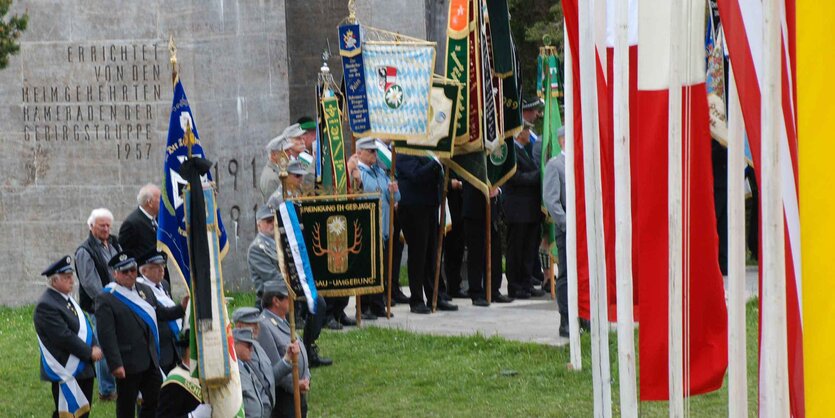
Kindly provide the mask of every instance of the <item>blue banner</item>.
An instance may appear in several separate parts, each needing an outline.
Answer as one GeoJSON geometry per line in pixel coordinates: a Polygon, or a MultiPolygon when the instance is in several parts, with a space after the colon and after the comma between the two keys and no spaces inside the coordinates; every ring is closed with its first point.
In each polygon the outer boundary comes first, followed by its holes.
{"type": "Polygon", "coordinates": [[[359,24],[345,24],[338,27],[340,55],[342,56],[345,85],[345,94],[349,121],[351,130],[357,134],[363,134],[370,129],[368,102],[366,95],[365,72],[361,44],[361,30],[359,24]]]}
{"type": "MultiPolygon", "coordinates": [[[[169,255],[178,274],[190,285],[190,264],[185,222],[184,203],[182,192],[187,183],[179,174],[180,166],[188,157],[187,137],[193,136],[192,156],[206,158],[182,83],[178,79],[175,83],[163,169],[163,183],[157,233],[158,247],[169,255]]],[[[228,249],[227,235],[218,209],[216,209],[221,259],[225,256],[228,249]]],[[[203,182],[212,181],[211,173],[207,173],[203,182]]]]}

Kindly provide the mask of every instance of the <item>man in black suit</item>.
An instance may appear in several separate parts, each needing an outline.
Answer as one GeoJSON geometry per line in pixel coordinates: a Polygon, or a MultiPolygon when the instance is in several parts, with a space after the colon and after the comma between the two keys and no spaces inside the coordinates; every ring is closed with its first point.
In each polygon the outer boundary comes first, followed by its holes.
{"type": "MultiPolygon", "coordinates": [[[[486,203],[487,199],[484,194],[469,183],[465,183],[462,190],[464,234],[466,238],[467,252],[467,275],[469,287],[468,293],[474,306],[488,306],[485,289],[486,283],[486,264],[487,266],[485,225],[486,219],[486,203]]],[[[499,209],[501,201],[498,189],[491,189],[490,193],[491,207],[491,252],[489,261],[491,266],[491,301],[499,303],[508,303],[514,300],[500,293],[502,278],[502,251],[501,233],[499,227],[499,209]]]]}
{"type": "Polygon", "coordinates": [[[94,374],[93,362],[102,358],[102,354],[89,323],[79,305],[70,295],[74,285],[72,261],[71,256],[65,256],[51,265],[41,273],[48,278],[48,288],[42,295],[36,305],[33,318],[41,352],[41,380],[52,382],[52,394],[55,405],[53,418],[68,415],[87,417],[91,406],[94,374]]]}
{"type": "Polygon", "coordinates": [[[535,296],[542,296],[544,292],[533,287],[532,280],[534,261],[537,253],[536,248],[539,242],[538,227],[543,217],[540,208],[541,191],[539,167],[524,150],[526,145],[530,143],[530,124],[526,123],[524,129],[514,140],[517,152],[517,171],[507,182],[503,189],[503,205],[507,227],[508,237],[506,260],[509,296],[514,298],[525,299],[535,296]]]}
{"type": "MultiPolygon", "coordinates": [[[[155,249],[139,258],[138,262],[140,275],[136,281],[151,288],[157,300],[162,306],[171,307],[176,305],[171,296],[169,285],[163,279],[167,256],[166,254],[155,249]]],[[[160,363],[163,373],[167,374],[176,366],[178,358],[176,344],[182,325],[182,320],[173,320],[169,321],[162,321],[158,324],[160,348],[160,363]]]]}
{"type": "MultiPolygon", "coordinates": [[[[436,242],[443,170],[441,163],[433,158],[397,154],[396,159],[396,170],[401,196],[398,206],[398,214],[401,218],[401,225],[408,247],[408,265],[411,313],[426,314],[431,312],[424,299],[431,301],[433,293],[436,242]]],[[[455,311],[457,306],[447,302],[442,281],[439,285],[438,310],[455,311]]]]}
{"type": "Polygon", "coordinates": [[[448,294],[452,297],[466,298],[469,295],[464,294],[461,289],[461,284],[462,280],[461,269],[465,244],[464,240],[463,207],[463,181],[458,177],[453,175],[450,179],[447,194],[447,201],[449,209],[449,214],[452,224],[450,229],[445,233],[443,241],[443,264],[447,287],[448,294]]]}
{"type": "Polygon", "coordinates": [[[97,296],[95,314],[99,328],[98,336],[109,367],[116,380],[118,394],[116,414],[119,418],[134,417],[137,395],[141,391],[143,399],[138,416],[150,418],[155,416],[162,376],[160,370],[158,320],[164,321],[182,318],[189,296],[184,297],[179,305],[171,307],[163,307],[157,300],[152,289],[144,284],[136,283],[136,260],[121,251],[107,263],[114,270],[115,282],[108,284],[102,293],[97,296]]]}
{"type": "Polygon", "coordinates": [[[138,258],[156,249],[157,238],[156,234],[157,226],[157,218],[160,202],[160,190],[155,184],[147,184],[140,189],[137,198],[138,207],[128,215],[120,227],[118,237],[120,246],[131,257],[138,258]]]}

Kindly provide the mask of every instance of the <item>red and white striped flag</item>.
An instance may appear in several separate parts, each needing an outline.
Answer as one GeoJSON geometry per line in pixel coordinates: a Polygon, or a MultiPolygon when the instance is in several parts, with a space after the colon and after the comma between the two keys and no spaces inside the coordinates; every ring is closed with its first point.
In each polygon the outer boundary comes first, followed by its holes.
{"type": "MultiPolygon", "coordinates": [[[[780,126],[781,185],[785,225],[786,305],[790,410],[793,417],[805,417],[803,353],[802,296],[799,206],[798,193],[798,146],[796,122],[796,83],[795,0],[785,0],[781,22],[781,78],[782,116],[780,126]]],[[[750,144],[757,178],[760,179],[761,139],[761,85],[763,74],[763,6],[761,0],[719,0],[720,17],[725,31],[726,41],[739,95],[746,131],[750,144]]]]}
{"type": "Polygon", "coordinates": [[[727,363],[727,318],[722,277],[718,263],[718,242],[714,204],[708,106],[705,82],[704,32],[705,26],[705,0],[684,0],[690,20],[685,28],[671,27],[670,3],[666,0],[640,0],[638,14],[638,58],[637,101],[632,107],[637,115],[637,132],[632,135],[634,276],[638,278],[641,314],[640,339],[640,394],[642,400],[669,400],[668,369],[668,197],[667,167],[670,57],[670,30],[684,31],[682,46],[687,53],[687,63],[681,66],[682,95],[683,217],[684,318],[685,378],[685,395],[693,395],[717,390],[721,387],[727,363]]]}

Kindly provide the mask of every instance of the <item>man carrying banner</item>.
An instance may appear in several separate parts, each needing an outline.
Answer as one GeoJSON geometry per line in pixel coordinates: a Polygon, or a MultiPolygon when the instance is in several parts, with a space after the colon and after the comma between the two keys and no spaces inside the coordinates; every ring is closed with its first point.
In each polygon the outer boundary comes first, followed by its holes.
{"type": "MultiPolygon", "coordinates": [[[[357,166],[361,177],[362,190],[367,193],[380,193],[381,204],[383,239],[383,254],[388,254],[389,238],[389,229],[390,202],[393,195],[394,202],[400,202],[400,194],[397,182],[391,182],[386,174],[377,164],[377,157],[378,139],[366,137],[356,141],[358,160],[357,166]]],[[[361,304],[364,311],[378,317],[386,317],[386,308],[384,294],[364,295],[361,304]]],[[[387,263],[384,263],[384,277],[388,276],[387,263]]],[[[383,280],[384,285],[388,287],[388,280],[383,280]]]]}
{"type": "Polygon", "coordinates": [[[94,372],[93,362],[102,359],[102,353],[93,334],[92,327],[78,303],[71,296],[74,284],[72,261],[71,256],[65,256],[49,266],[40,274],[48,278],[48,287],[37,302],[33,318],[41,353],[41,380],[50,381],[55,407],[53,418],[68,416],[87,417],[89,412],[92,399],[94,372]]]}
{"type": "MultiPolygon", "coordinates": [[[[290,326],[286,319],[291,303],[286,285],[283,280],[279,281],[270,281],[264,284],[261,302],[264,309],[261,315],[260,331],[257,340],[265,350],[272,364],[280,363],[287,352],[290,342],[290,326]]],[[[276,401],[272,417],[294,417],[293,377],[289,374],[276,381],[276,401]]],[[[302,416],[306,416],[307,412],[306,392],[310,389],[310,376],[308,350],[300,341],[301,348],[298,356],[299,384],[302,395],[301,400],[302,416]]]]}
{"type": "Polygon", "coordinates": [[[165,307],[158,302],[151,288],[135,281],[137,276],[135,259],[120,251],[107,263],[114,270],[115,282],[108,284],[102,293],[97,296],[95,314],[99,329],[98,336],[109,367],[116,381],[119,396],[117,400],[116,416],[120,418],[135,417],[137,394],[142,392],[143,400],[139,412],[139,417],[148,418],[155,416],[160,386],[162,382],[159,358],[160,354],[158,320],[166,321],[182,318],[189,299],[186,295],[177,306],[165,307]]]}

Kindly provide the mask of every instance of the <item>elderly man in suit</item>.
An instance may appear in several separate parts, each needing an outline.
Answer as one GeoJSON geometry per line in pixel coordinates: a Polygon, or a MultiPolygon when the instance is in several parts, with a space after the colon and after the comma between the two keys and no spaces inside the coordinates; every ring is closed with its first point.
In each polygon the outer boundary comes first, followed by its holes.
{"type": "MultiPolygon", "coordinates": [[[[137,278],[137,282],[145,285],[151,288],[157,300],[162,306],[171,307],[176,305],[171,296],[169,285],[163,279],[167,257],[165,253],[155,249],[138,258],[139,271],[141,275],[137,278]]],[[[177,339],[182,328],[182,320],[163,321],[159,324],[160,362],[162,371],[166,374],[176,366],[178,358],[176,346],[177,339]]]]}
{"type": "Polygon", "coordinates": [[[94,371],[92,362],[102,358],[102,353],[93,334],[91,325],[87,320],[81,308],[71,295],[74,284],[72,261],[71,256],[65,256],[52,264],[40,274],[48,277],[48,287],[37,302],[33,318],[41,353],[41,380],[50,381],[55,408],[52,415],[53,418],[69,415],[83,417],[88,416],[92,399],[94,371]]]}
{"type": "MultiPolygon", "coordinates": [[[[263,286],[270,281],[284,281],[279,269],[276,246],[274,238],[274,211],[268,207],[261,207],[257,213],[257,227],[259,232],[249,247],[247,258],[249,270],[253,283],[256,289],[256,295],[260,298],[263,293],[263,286]]],[[[331,359],[319,355],[316,341],[326,320],[327,306],[322,296],[317,296],[316,314],[309,318],[304,327],[304,341],[309,350],[311,367],[326,366],[333,364],[331,359]]]]}
{"type": "Polygon", "coordinates": [[[542,219],[540,207],[541,192],[539,167],[524,150],[530,139],[530,124],[525,123],[525,129],[513,140],[516,147],[517,171],[507,182],[503,189],[503,205],[507,227],[508,239],[506,258],[506,271],[508,279],[509,296],[518,299],[527,299],[531,297],[545,295],[542,290],[533,287],[532,279],[537,246],[539,242],[538,227],[542,219]]]}
{"type": "Polygon", "coordinates": [[[108,264],[114,271],[115,282],[108,284],[102,293],[97,296],[95,314],[99,327],[98,337],[111,372],[116,379],[116,384],[119,395],[116,408],[116,416],[122,418],[135,417],[137,395],[141,392],[144,399],[138,413],[140,417],[149,418],[155,416],[162,376],[160,371],[158,322],[182,318],[188,301],[188,296],[184,297],[178,306],[166,307],[158,302],[152,289],[146,285],[136,282],[136,260],[123,251],[112,258],[108,264]]]}
{"type": "Polygon", "coordinates": [[[140,189],[137,196],[138,207],[124,220],[119,230],[119,243],[123,250],[135,259],[156,249],[157,217],[159,210],[161,190],[155,185],[148,183],[140,189]]]}
{"type": "MultiPolygon", "coordinates": [[[[274,364],[281,362],[291,344],[289,323],[285,320],[289,311],[290,303],[287,288],[283,281],[270,281],[265,284],[261,299],[264,309],[261,315],[260,332],[256,340],[261,344],[270,360],[274,364]]],[[[276,402],[272,417],[294,417],[294,404],[293,395],[294,391],[292,375],[288,374],[276,381],[276,402]]],[[[310,375],[308,353],[303,343],[296,340],[301,344],[298,357],[299,385],[303,395],[301,400],[303,417],[307,415],[307,403],[305,394],[310,388],[310,375]]]]}
{"type": "MultiPolygon", "coordinates": [[[[566,191],[565,168],[565,155],[562,151],[558,156],[551,158],[545,167],[543,201],[555,225],[555,235],[558,254],[559,271],[556,282],[556,288],[558,307],[560,315],[560,323],[559,332],[561,336],[568,337],[567,277],[566,218],[566,191]]],[[[558,138],[560,147],[564,150],[564,131],[561,127],[558,138]]]]}

